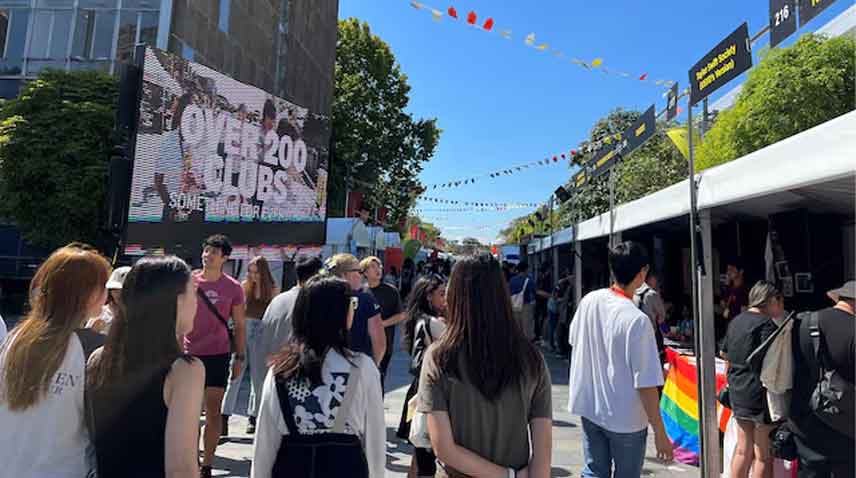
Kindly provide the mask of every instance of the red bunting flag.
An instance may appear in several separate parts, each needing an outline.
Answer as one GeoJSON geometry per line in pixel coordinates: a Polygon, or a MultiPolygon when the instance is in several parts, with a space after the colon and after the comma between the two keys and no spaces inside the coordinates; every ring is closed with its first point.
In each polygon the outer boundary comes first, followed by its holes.
{"type": "Polygon", "coordinates": [[[468,14],[467,18],[467,22],[472,25],[474,25],[477,21],[477,17],[476,12],[472,11],[468,14]]]}
{"type": "Polygon", "coordinates": [[[485,23],[484,22],[483,28],[488,31],[491,31],[494,25],[494,21],[492,18],[488,18],[485,23]]]}
{"type": "Polygon", "coordinates": [[[647,79],[648,75],[646,72],[639,77],[640,82],[641,81],[645,81],[647,79]]]}
{"type": "Polygon", "coordinates": [[[453,18],[457,19],[458,17],[458,15],[456,9],[453,7],[449,7],[448,10],[448,15],[453,18]]]}
{"type": "Polygon", "coordinates": [[[558,160],[558,159],[555,155],[553,158],[553,162],[557,162],[558,160]]]}
{"type": "Polygon", "coordinates": [[[571,150],[571,152],[570,152],[572,156],[576,156],[578,154],[576,150],[571,150]]]}

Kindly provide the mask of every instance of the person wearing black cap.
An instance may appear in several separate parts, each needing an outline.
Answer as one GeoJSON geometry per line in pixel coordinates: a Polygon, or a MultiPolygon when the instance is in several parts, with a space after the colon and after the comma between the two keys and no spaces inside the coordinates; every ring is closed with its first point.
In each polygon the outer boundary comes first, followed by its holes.
{"type": "MultiPolygon", "coordinates": [[[[799,459],[798,478],[850,478],[856,476],[856,467],[854,463],[856,444],[852,435],[848,436],[823,423],[810,408],[811,397],[818,382],[820,367],[810,335],[812,319],[802,318],[798,333],[793,334],[795,377],[799,377],[794,383],[788,428],[793,432],[799,459]]],[[[852,386],[856,369],[856,338],[856,281],[852,280],[826,294],[836,304],[815,313],[822,343],[823,362],[827,371],[836,373],[852,386]]],[[[841,420],[852,425],[856,417],[852,416],[846,417],[842,416],[841,420]]]]}

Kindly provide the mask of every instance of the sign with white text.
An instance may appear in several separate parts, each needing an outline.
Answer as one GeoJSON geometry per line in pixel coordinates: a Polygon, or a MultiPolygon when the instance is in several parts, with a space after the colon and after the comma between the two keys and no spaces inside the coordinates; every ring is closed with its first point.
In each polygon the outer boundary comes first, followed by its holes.
{"type": "Polygon", "coordinates": [[[796,31],[797,27],[796,18],[796,0],[770,0],[770,21],[769,25],[770,29],[770,47],[774,48],[785,39],[796,31]]]}

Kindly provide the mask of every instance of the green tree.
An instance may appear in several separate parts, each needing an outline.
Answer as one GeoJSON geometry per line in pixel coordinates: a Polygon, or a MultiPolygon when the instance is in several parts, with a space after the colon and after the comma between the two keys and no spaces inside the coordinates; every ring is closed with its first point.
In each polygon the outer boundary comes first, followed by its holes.
{"type": "Polygon", "coordinates": [[[699,171],[733,160],[815,126],[853,110],[856,80],[854,61],[856,54],[856,40],[847,36],[828,39],[816,34],[806,34],[790,47],[782,49],[774,49],[766,55],[755,69],[751,71],[733,108],[720,113],[716,122],[697,149],[696,162],[699,171]]]}
{"type": "Polygon", "coordinates": [[[109,159],[118,89],[117,79],[107,74],[89,71],[74,72],[46,71],[25,86],[17,99],[4,102],[0,115],[0,215],[16,224],[29,242],[46,247],[55,247],[73,240],[97,243],[105,201],[109,159]]]}
{"type": "Polygon", "coordinates": [[[390,208],[389,223],[397,223],[404,218],[421,190],[418,176],[423,166],[434,154],[440,133],[435,119],[416,119],[405,111],[409,101],[410,86],[388,45],[370,31],[369,26],[354,19],[340,21],[335,70],[335,87],[333,109],[334,154],[330,184],[330,213],[344,213],[345,189],[357,189],[366,193],[366,199],[370,206],[384,206],[390,208]]]}

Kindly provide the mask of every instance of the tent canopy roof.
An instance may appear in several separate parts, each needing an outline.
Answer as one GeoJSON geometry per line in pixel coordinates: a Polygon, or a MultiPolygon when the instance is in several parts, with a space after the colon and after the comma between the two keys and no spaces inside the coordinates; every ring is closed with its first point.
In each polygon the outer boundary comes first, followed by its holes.
{"type": "MultiPolygon", "coordinates": [[[[699,210],[712,209],[716,215],[741,214],[763,216],[783,210],[799,207],[853,215],[854,179],[856,172],[856,112],[851,112],[733,161],[697,174],[699,210]]],[[[616,208],[614,230],[618,232],[689,214],[689,182],[685,180],[652,194],[616,208]]],[[[610,226],[609,212],[579,224],[579,240],[586,240],[608,235],[610,226]]]]}

